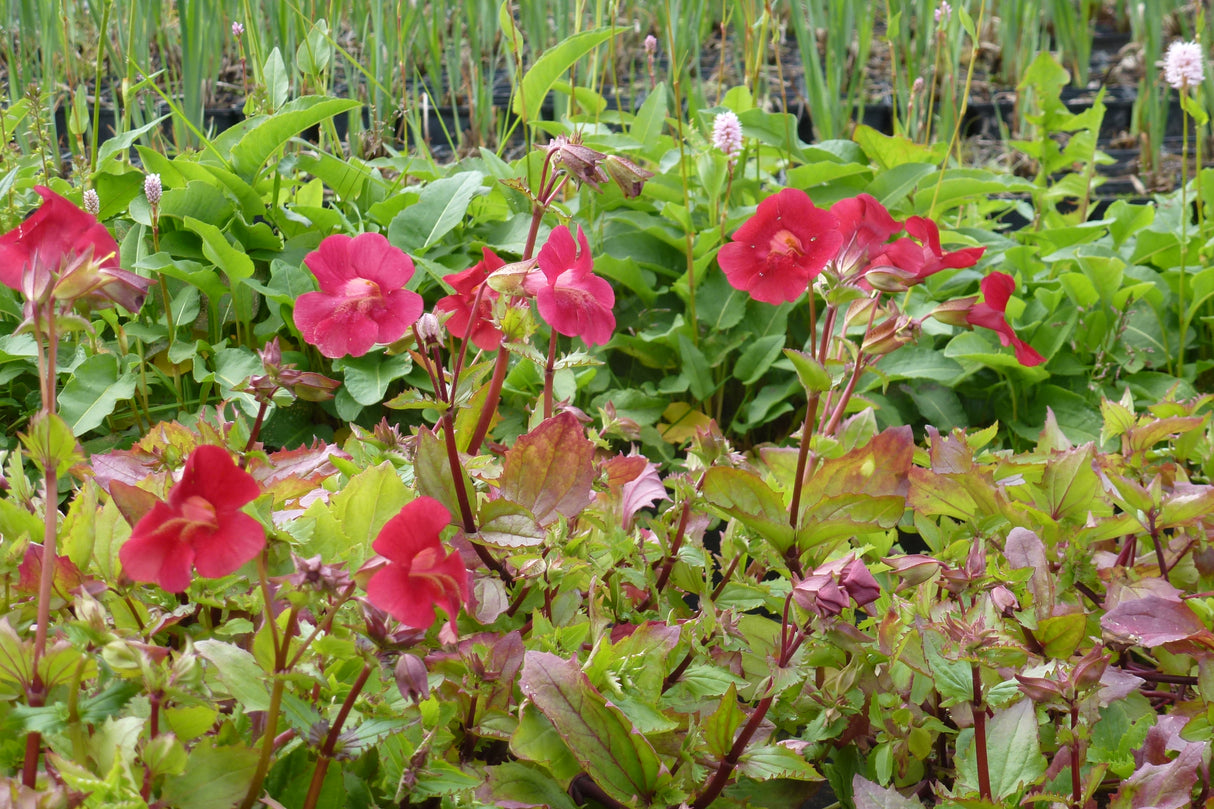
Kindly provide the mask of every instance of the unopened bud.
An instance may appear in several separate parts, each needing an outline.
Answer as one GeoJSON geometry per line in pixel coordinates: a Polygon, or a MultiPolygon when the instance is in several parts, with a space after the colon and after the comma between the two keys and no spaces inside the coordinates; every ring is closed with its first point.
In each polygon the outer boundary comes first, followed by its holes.
{"type": "Polygon", "coordinates": [[[602,167],[627,198],[634,198],[640,195],[647,180],[653,177],[653,173],[638,166],[628,159],[614,155],[607,155],[603,162],[602,167]]]}
{"type": "Polygon", "coordinates": [[[892,266],[880,266],[868,269],[864,275],[864,279],[872,288],[882,292],[896,294],[904,292],[917,283],[918,279],[915,273],[892,266]]]}
{"type": "Polygon", "coordinates": [[[417,333],[419,338],[424,345],[440,344],[443,336],[443,327],[437,316],[429,312],[425,312],[418,320],[416,324],[417,333]]]}
{"type": "Polygon", "coordinates": [[[409,654],[402,654],[398,660],[394,670],[394,674],[397,686],[404,698],[415,702],[429,697],[429,687],[426,667],[423,661],[415,655],[409,654]]]}
{"type": "Polygon", "coordinates": [[[243,24],[238,21],[234,21],[231,26],[231,30],[234,37],[239,38],[243,35],[245,28],[243,24]]]}
{"type": "Polygon", "coordinates": [[[967,316],[978,301],[978,296],[967,297],[944,302],[931,312],[929,316],[944,324],[968,329],[972,326],[968,321],[967,316]]]}

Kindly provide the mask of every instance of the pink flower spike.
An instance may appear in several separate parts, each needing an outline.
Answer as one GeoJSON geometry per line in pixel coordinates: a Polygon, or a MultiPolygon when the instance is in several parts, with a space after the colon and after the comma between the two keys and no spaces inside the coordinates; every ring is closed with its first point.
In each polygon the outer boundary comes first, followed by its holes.
{"type": "Polygon", "coordinates": [[[600,345],[609,341],[615,328],[615,318],[612,312],[615,300],[614,291],[606,280],[593,274],[593,262],[583,229],[578,227],[576,244],[568,228],[562,225],[554,228],[537,257],[540,272],[530,272],[523,282],[525,292],[535,296],[540,316],[557,332],[564,335],[580,337],[589,345],[600,345]]]}
{"type": "Polygon", "coordinates": [[[305,256],[305,263],[317,279],[321,291],[305,293],[296,302],[295,321],[303,339],[318,348],[323,355],[332,358],[365,355],[374,345],[391,343],[401,338],[422,313],[424,306],[421,296],[403,288],[414,274],[414,265],[409,256],[394,246],[380,233],[364,233],[354,237],[339,234],[326,237],[317,249],[305,256]]]}
{"type": "Polygon", "coordinates": [[[449,312],[450,316],[446,324],[447,330],[453,335],[461,339],[468,333],[469,319],[474,320],[470,337],[473,344],[483,351],[497,351],[504,337],[493,321],[494,302],[499,298],[499,293],[486,285],[480,293],[480,299],[474,314],[473,307],[477,300],[477,291],[493,272],[505,266],[505,262],[486,246],[482,251],[483,259],[468,270],[444,276],[445,280],[456,292],[441,299],[434,306],[435,312],[449,312]]]}
{"type": "Polygon", "coordinates": [[[967,324],[989,329],[996,332],[1003,346],[1013,346],[1018,361],[1027,368],[1045,363],[1044,357],[1016,335],[1006,319],[1006,306],[1015,287],[1015,282],[1011,275],[999,272],[992,272],[981,281],[980,288],[984,302],[973,305],[966,317],[967,324]]]}
{"type": "Polygon", "coordinates": [[[809,285],[836,254],[842,242],[838,219],[829,212],[816,207],[804,191],[787,188],[761,202],[755,214],[734,233],[731,242],[722,246],[718,253],[718,262],[733,288],[748,292],[755,300],[775,304],[794,301],[808,290],[809,285]]]}
{"type": "Polygon", "coordinates": [[[1172,88],[1183,91],[1189,88],[1200,86],[1204,80],[1205,61],[1201,44],[1194,41],[1174,41],[1169,46],[1163,62],[1165,80],[1172,88]]]}
{"type": "Polygon", "coordinates": [[[234,572],[261,552],[266,542],[265,530],[259,522],[238,509],[260,496],[261,489],[251,474],[238,467],[225,448],[214,445],[201,445],[190,454],[180,480],[170,491],[167,502],[158,502],[135,526],[130,537],[118,552],[125,575],[136,581],[156,583],[168,592],[183,592],[189,585],[193,567],[204,577],[217,578],[234,572]]]}
{"type": "Polygon", "coordinates": [[[423,496],[410,502],[385,524],[372,546],[374,551],[386,559],[387,563],[373,574],[366,584],[368,600],[406,625],[418,629],[430,628],[434,620],[434,607],[441,608],[453,622],[469,597],[470,587],[466,568],[457,551],[446,555],[439,537],[450,521],[450,512],[434,498],[423,496]]]}

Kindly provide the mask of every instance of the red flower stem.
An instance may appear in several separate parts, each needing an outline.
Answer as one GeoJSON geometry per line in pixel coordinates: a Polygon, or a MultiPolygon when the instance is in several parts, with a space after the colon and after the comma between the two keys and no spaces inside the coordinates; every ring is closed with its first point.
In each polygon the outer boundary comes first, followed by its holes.
{"type": "Polygon", "coordinates": [[[503,344],[499,349],[485,402],[468,447],[469,456],[477,454],[489,430],[493,416],[496,412],[509,363],[509,353],[503,344]]]}
{"type": "Polygon", "coordinates": [[[435,390],[441,401],[445,402],[448,406],[448,413],[453,403],[453,398],[449,395],[445,380],[439,346],[435,344],[431,346],[432,360],[434,371],[434,376],[437,386],[435,390]]]}
{"type": "Polygon", "coordinates": [[[256,444],[269,406],[268,396],[265,400],[260,401],[259,405],[259,409],[252,428],[242,456],[239,463],[239,468],[243,470],[247,468],[248,462],[247,454],[251,452],[256,444]]]}
{"type": "Polygon", "coordinates": [[[510,585],[514,582],[513,577],[500,561],[494,558],[486,547],[472,538],[478,531],[465,483],[462,467],[459,460],[452,414],[449,407],[443,414],[441,424],[450,467],[460,512],[462,527],[477,555],[486,566],[497,574],[505,584],[510,585]]]}
{"type": "Polygon", "coordinates": [[[1078,703],[1073,701],[1070,706],[1070,724],[1072,733],[1071,746],[1071,775],[1072,797],[1072,809],[1083,809],[1080,751],[1080,742],[1077,735],[1077,728],[1079,717],[1079,710],[1078,703]]]}
{"type": "Polygon", "coordinates": [[[854,364],[853,372],[838,401],[835,405],[834,411],[829,421],[821,431],[822,435],[831,436],[838,427],[850,398],[853,394],[861,374],[867,365],[866,357],[861,351],[854,364]]]}
{"type": "MultiPolygon", "coordinates": [[[[684,501],[675,535],[669,550],[665,556],[662,567],[655,583],[654,590],[647,594],[645,600],[637,607],[638,611],[643,611],[654,601],[656,596],[660,595],[667,583],[677,558],[677,554],[684,540],[691,511],[692,497],[687,497],[684,501]]],[[[696,493],[700,491],[706,476],[702,473],[695,485],[696,493]]]]}
{"type": "Polygon", "coordinates": [[[544,375],[544,391],[543,396],[544,418],[548,419],[552,416],[553,406],[553,390],[554,366],[556,358],[558,336],[556,330],[551,328],[550,343],[544,375]]]}
{"type": "Polygon", "coordinates": [[[352,686],[325,738],[309,787],[308,792],[302,805],[303,809],[314,809],[320,796],[328,766],[334,755],[337,740],[352,708],[354,703],[364,686],[372,670],[370,664],[366,664],[352,686]]]}
{"type": "Polygon", "coordinates": [[[486,284],[483,282],[478,284],[475,298],[471,307],[470,313],[452,371],[451,394],[451,401],[454,401],[459,378],[461,373],[476,320],[476,315],[479,311],[481,301],[486,284]]]}
{"type": "MultiPolygon", "coordinates": [[[[774,701],[776,695],[773,691],[760,701],[704,789],[690,805],[692,809],[707,809],[717,798],[728,782],[742,754],[762,722],[774,701]]],[[[776,668],[782,668],[786,666],[805,636],[794,629],[795,638],[790,639],[787,622],[789,607],[792,598],[791,593],[786,599],[783,621],[781,627],[781,649],[776,668]]],[[[762,691],[771,691],[775,686],[775,675],[767,677],[762,691]]]]}
{"type": "Polygon", "coordinates": [[[982,688],[979,667],[976,663],[971,665],[972,686],[973,692],[971,707],[972,709],[977,771],[980,797],[984,800],[991,801],[992,797],[988,759],[986,732],[986,707],[983,702],[982,688]]]}
{"type": "Polygon", "coordinates": [[[802,429],[793,488],[792,502],[790,507],[789,518],[790,525],[795,531],[799,526],[799,514],[801,498],[808,458],[809,448],[812,438],[812,430],[816,421],[820,394],[816,391],[809,395],[806,414],[802,429]]]}
{"type": "Polygon", "coordinates": [[[825,365],[827,358],[828,348],[831,343],[830,339],[833,333],[837,314],[837,306],[829,306],[823,321],[822,337],[821,342],[817,347],[817,353],[816,357],[821,364],[825,365]]]}

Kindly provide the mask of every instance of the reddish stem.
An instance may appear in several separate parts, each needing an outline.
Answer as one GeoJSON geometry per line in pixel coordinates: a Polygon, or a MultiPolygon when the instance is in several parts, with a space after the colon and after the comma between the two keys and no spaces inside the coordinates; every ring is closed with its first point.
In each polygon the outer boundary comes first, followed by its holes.
{"type": "Polygon", "coordinates": [[[986,732],[986,708],[983,702],[982,688],[979,668],[977,664],[972,664],[971,669],[973,694],[972,699],[972,711],[980,798],[990,802],[992,798],[989,769],[986,732]]]}
{"type": "Polygon", "coordinates": [[[344,701],[334,722],[327,733],[302,809],[314,809],[319,798],[329,763],[333,758],[337,740],[356,699],[366,682],[371,672],[371,665],[365,665],[344,701]]]}
{"type": "Polygon", "coordinates": [[[496,412],[509,363],[509,353],[503,345],[499,349],[485,402],[468,447],[468,454],[473,456],[477,454],[489,430],[493,416],[496,412]]]}

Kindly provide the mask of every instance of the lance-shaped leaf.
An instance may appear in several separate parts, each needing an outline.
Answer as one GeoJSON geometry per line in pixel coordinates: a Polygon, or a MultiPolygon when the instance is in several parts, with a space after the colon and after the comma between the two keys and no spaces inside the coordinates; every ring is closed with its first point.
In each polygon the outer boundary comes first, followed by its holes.
{"type": "Polygon", "coordinates": [[[563,412],[545,421],[529,433],[519,438],[513,447],[506,453],[501,484],[502,493],[506,499],[529,510],[541,526],[556,519],[557,514],[570,518],[576,516],[591,502],[594,471],[592,463],[594,448],[577,419],[571,413],[563,412]]]}
{"type": "Polygon", "coordinates": [[[519,685],[521,690],[554,726],[574,756],[594,781],[610,796],[629,806],[649,806],[664,770],[652,745],[615,706],[611,705],[590,683],[575,660],[566,660],[552,654],[530,651],[526,655],[519,685]]]}
{"type": "Polygon", "coordinates": [[[736,518],[744,525],[763,537],[783,554],[793,543],[794,533],[788,522],[788,510],[779,494],[755,473],[748,470],[725,467],[711,467],[704,477],[703,494],[707,501],[726,516],[736,518]]]}

